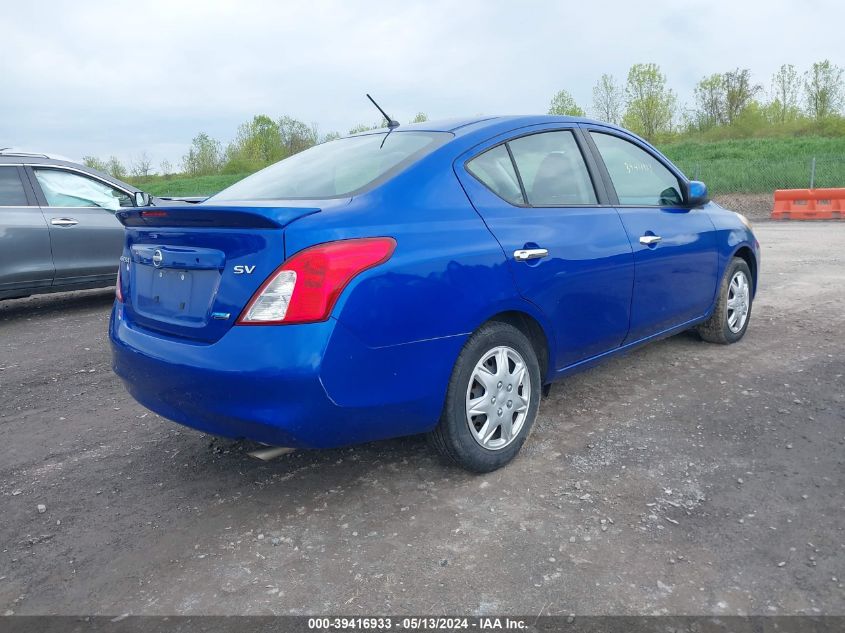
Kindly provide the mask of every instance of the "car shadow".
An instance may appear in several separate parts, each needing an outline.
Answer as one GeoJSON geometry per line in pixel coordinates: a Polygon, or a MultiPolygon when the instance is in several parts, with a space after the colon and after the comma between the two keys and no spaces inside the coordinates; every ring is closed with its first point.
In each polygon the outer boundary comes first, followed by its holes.
{"type": "Polygon", "coordinates": [[[19,299],[0,300],[0,322],[11,321],[35,317],[49,317],[59,313],[64,314],[100,309],[106,310],[111,307],[114,300],[114,288],[103,288],[101,289],[42,294],[19,299]]]}
{"type": "MultiPolygon", "coordinates": [[[[374,479],[391,480],[383,485],[395,491],[432,482],[449,489],[459,489],[467,482],[479,477],[441,459],[429,445],[423,434],[333,449],[299,450],[265,461],[253,457],[249,453],[267,447],[251,441],[224,439],[184,428],[168,447],[155,442],[145,446],[145,452],[160,451],[173,455],[173,461],[149,454],[139,461],[152,466],[151,476],[158,481],[168,479],[174,487],[193,490],[192,496],[206,494],[239,495],[246,494],[272,506],[284,499],[285,503],[306,506],[324,497],[327,490],[368,489],[374,479]],[[177,462],[182,469],[171,468],[177,462]],[[154,464],[163,464],[160,471],[154,464]]],[[[681,351],[701,345],[695,333],[683,333],[632,351],[624,356],[580,373],[587,387],[603,384],[619,371],[620,363],[647,363],[656,355],[681,351]]],[[[559,406],[557,398],[566,387],[567,378],[553,385],[551,398],[541,403],[541,409],[559,406]]],[[[480,476],[495,480],[506,475],[504,470],[480,476]]],[[[523,468],[518,459],[511,468],[523,468]]]]}
{"type": "MultiPolygon", "coordinates": [[[[119,459],[121,474],[133,483],[122,498],[127,517],[147,506],[151,494],[161,498],[161,508],[183,507],[187,498],[206,526],[222,533],[230,529],[243,535],[262,523],[269,530],[268,538],[290,530],[307,530],[307,514],[337,525],[357,515],[401,517],[403,512],[422,503],[447,504],[456,499],[471,505],[478,486],[506,487],[549,464],[533,438],[520,457],[505,469],[482,475],[470,473],[439,458],[422,435],[399,438],[334,449],[298,450],[264,462],[249,455],[264,446],[255,442],[220,438],[182,427],[165,419],[145,422],[145,439],[135,438],[131,460],[119,459]]],[[[694,334],[684,333],[649,345],[579,374],[579,385],[570,385],[578,393],[594,393],[619,376],[623,364],[643,366],[688,353],[701,345],[694,334]]],[[[556,384],[549,399],[541,405],[541,414],[546,416],[546,432],[556,432],[556,408],[565,405],[568,378],[556,384]]],[[[588,424],[566,429],[566,439],[559,442],[572,457],[585,451],[593,429],[588,424]]],[[[97,480],[110,477],[115,467],[114,459],[98,465],[97,480]]],[[[536,485],[553,485],[539,477],[536,485]]]]}

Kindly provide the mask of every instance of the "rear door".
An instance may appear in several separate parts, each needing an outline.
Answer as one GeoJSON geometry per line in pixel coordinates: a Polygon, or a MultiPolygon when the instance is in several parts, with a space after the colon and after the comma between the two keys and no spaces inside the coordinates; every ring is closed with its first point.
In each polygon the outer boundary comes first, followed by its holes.
{"type": "Polygon", "coordinates": [[[655,153],[632,137],[605,128],[586,126],[590,143],[610,184],[608,191],[614,199],[634,251],[635,280],[631,314],[631,326],[626,342],[632,342],[666,330],[705,315],[712,304],[717,284],[717,258],[714,227],[706,211],[688,206],[684,200],[685,187],[679,175],[655,153]]]}
{"type": "Polygon", "coordinates": [[[591,157],[582,153],[583,141],[578,128],[543,128],[513,138],[492,141],[469,153],[455,166],[471,200],[503,248],[520,294],[540,308],[555,326],[556,357],[552,359],[555,368],[559,369],[618,347],[627,334],[633,279],[633,262],[630,245],[618,213],[606,200],[602,181],[597,177],[591,157]]]}
{"type": "Polygon", "coordinates": [[[21,166],[0,165],[0,295],[14,294],[16,290],[51,286],[54,270],[52,261],[48,226],[21,166]]]}
{"type": "Polygon", "coordinates": [[[71,169],[54,166],[32,166],[31,170],[32,180],[49,227],[54,264],[56,271],[54,285],[102,281],[112,277],[116,274],[124,236],[123,227],[114,214],[119,209],[134,206],[130,193],[108,183],[71,169]]]}

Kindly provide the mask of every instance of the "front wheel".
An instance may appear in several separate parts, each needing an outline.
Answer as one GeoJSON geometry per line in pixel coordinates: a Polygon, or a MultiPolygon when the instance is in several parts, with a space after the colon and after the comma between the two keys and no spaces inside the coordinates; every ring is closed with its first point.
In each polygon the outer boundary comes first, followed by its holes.
{"type": "Polygon", "coordinates": [[[517,454],[529,433],[537,413],[542,388],[539,365],[536,352],[526,336],[513,326],[500,322],[491,322],[483,326],[470,337],[459,356],[452,373],[441,418],[437,426],[430,434],[431,441],[441,455],[465,469],[480,473],[493,471],[507,464],[517,454]]]}
{"type": "Polygon", "coordinates": [[[736,257],[731,262],[726,271],[720,287],[716,308],[710,318],[697,328],[700,336],[705,341],[722,344],[730,344],[738,341],[743,337],[747,329],[750,318],[752,303],[752,278],[748,265],[743,259],[736,257]]]}

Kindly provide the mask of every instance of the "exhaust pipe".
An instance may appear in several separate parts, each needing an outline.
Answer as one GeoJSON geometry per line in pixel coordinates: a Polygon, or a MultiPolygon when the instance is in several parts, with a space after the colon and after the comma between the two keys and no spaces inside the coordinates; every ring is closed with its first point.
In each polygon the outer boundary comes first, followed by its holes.
{"type": "Polygon", "coordinates": [[[262,448],[248,453],[249,456],[265,461],[270,461],[284,455],[294,452],[297,449],[286,447],[267,446],[266,448],[262,448]]]}

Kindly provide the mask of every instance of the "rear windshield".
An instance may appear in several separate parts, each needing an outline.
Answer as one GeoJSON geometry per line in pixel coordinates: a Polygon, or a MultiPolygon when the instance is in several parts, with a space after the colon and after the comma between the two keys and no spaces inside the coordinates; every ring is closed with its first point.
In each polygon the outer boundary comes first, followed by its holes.
{"type": "Polygon", "coordinates": [[[344,138],[318,145],[274,164],[225,189],[212,198],[212,202],[254,200],[295,199],[322,199],[352,195],[371,185],[383,181],[444,143],[451,138],[452,134],[440,132],[395,132],[381,133],[344,138]]]}

